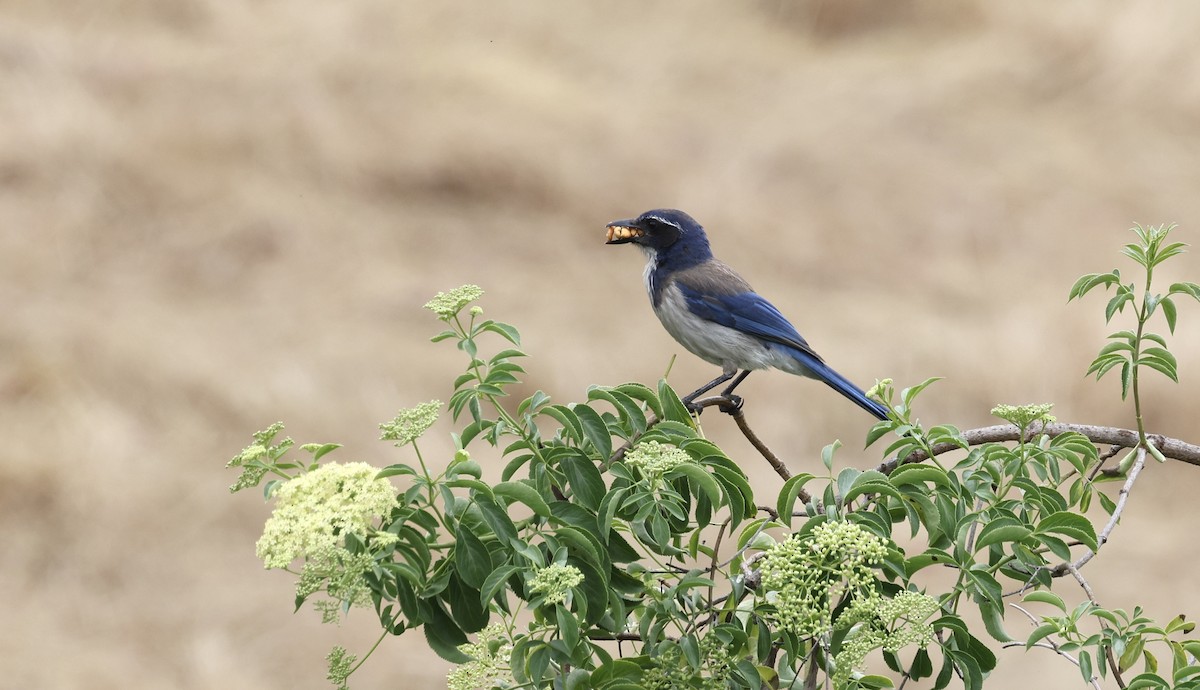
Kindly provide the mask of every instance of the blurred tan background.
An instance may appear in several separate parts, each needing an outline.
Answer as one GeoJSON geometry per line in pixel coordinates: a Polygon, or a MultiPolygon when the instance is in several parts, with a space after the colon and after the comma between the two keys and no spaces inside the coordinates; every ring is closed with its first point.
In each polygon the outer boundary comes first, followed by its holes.
{"type": "MultiPolygon", "coordinates": [[[[581,398],[587,384],[657,380],[679,348],[660,329],[642,292],[640,252],[602,245],[604,223],[662,205],[687,209],[709,228],[716,251],[770,297],[834,366],[864,386],[885,375],[907,386],[934,374],[946,377],[921,399],[924,420],[983,426],[993,403],[1054,401],[1060,420],[1130,426],[1115,379],[1096,384],[1082,375],[1107,332],[1099,295],[1068,306],[1065,293],[1079,273],[1133,267],[1117,255],[1132,223],[1180,222],[1179,240],[1200,242],[1200,6],[1193,2],[942,2],[935,0],[598,3],[216,0],[0,0],[0,392],[0,688],[323,688],[326,651],[337,643],[361,654],[374,638],[370,612],[356,612],[342,627],[319,626],[315,612],[291,613],[291,578],[263,570],[252,550],[268,508],[254,492],[230,497],[225,462],[275,419],[298,441],[342,441],[341,459],[384,465],[409,458],[377,440],[377,423],[420,401],[447,398],[462,355],[427,339],[440,325],[420,307],[434,292],[472,281],[486,288],[486,313],[522,329],[531,383],[563,401],[581,398]]],[[[1088,569],[1103,604],[1200,615],[1194,531],[1196,469],[1155,463],[1145,474],[1115,539],[1088,569]]],[[[794,469],[817,469],[819,448],[836,437],[848,442],[839,460],[865,468],[879,457],[858,451],[870,419],[825,387],[781,374],[755,374],[742,388],[751,422],[794,469]]],[[[1152,377],[1145,388],[1151,428],[1197,442],[1200,305],[1180,303],[1180,386],[1152,377]]],[[[443,687],[446,669],[416,632],[386,642],[352,683],[357,687],[443,687]]],[[[1076,670],[1047,652],[1002,651],[996,687],[1073,687],[1076,670]]],[[[744,461],[764,497],[779,487],[728,421],[711,414],[704,429],[744,461]]],[[[713,369],[683,353],[671,377],[681,389],[709,379],[713,369]]],[[[1200,279],[1195,252],[1168,264],[1163,280],[1200,279]]],[[[427,457],[446,457],[448,421],[425,441],[427,457]]]]}

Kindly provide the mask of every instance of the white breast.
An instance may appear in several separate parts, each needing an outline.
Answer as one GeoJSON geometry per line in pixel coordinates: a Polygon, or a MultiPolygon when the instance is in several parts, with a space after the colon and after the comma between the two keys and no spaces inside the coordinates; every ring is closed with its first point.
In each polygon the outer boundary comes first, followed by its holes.
{"type": "Polygon", "coordinates": [[[794,360],[782,353],[739,331],[698,317],[690,311],[680,290],[674,285],[669,285],[663,290],[661,302],[654,309],[667,332],[689,351],[706,361],[721,367],[727,372],[743,369],[755,370],[773,367],[787,370],[794,366],[794,360]]]}

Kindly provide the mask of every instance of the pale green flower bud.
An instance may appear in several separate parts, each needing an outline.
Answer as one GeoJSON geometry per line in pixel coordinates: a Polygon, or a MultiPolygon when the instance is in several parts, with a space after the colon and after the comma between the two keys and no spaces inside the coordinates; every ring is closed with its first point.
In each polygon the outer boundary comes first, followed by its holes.
{"type": "Polygon", "coordinates": [[[424,305],[424,308],[431,310],[442,320],[447,320],[453,317],[469,303],[480,298],[484,293],[480,287],[471,284],[467,284],[444,293],[440,292],[432,299],[424,305]]]}
{"type": "Polygon", "coordinates": [[[498,687],[509,687],[516,684],[509,666],[513,645],[502,625],[494,623],[481,630],[477,635],[479,641],[458,646],[461,651],[473,659],[455,668],[447,677],[447,690],[488,690],[498,687]]]}
{"type": "Polygon", "coordinates": [[[419,404],[415,407],[401,410],[393,420],[379,425],[382,431],[381,439],[394,441],[397,447],[401,447],[416,440],[436,422],[442,405],[440,401],[434,400],[429,402],[419,404]]]}
{"type": "Polygon", "coordinates": [[[646,477],[650,479],[656,479],[671,471],[681,464],[694,462],[691,456],[685,451],[673,445],[661,443],[657,441],[644,441],[637,445],[626,454],[625,463],[629,466],[636,468],[646,477]]]}
{"type": "Polygon", "coordinates": [[[546,604],[553,604],[565,602],[570,589],[579,585],[585,580],[583,574],[576,566],[553,564],[544,568],[538,569],[530,583],[530,592],[544,594],[546,604]]]}
{"type": "Polygon", "coordinates": [[[1049,414],[1054,404],[1030,404],[1017,406],[1002,404],[996,406],[991,410],[991,414],[1007,421],[1023,429],[1027,428],[1034,422],[1041,422],[1045,424],[1054,423],[1055,417],[1049,414]]]}

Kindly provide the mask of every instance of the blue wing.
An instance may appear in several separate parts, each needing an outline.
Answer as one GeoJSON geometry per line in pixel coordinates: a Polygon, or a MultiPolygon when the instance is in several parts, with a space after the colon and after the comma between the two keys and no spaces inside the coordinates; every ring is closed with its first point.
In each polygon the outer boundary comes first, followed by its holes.
{"type": "Polygon", "coordinates": [[[724,294],[715,294],[694,288],[680,280],[675,283],[684,297],[688,309],[697,316],[780,345],[809,372],[812,377],[825,383],[880,420],[886,419],[886,409],[866,396],[864,392],[826,364],[774,305],[753,291],[724,294]]]}
{"type": "Polygon", "coordinates": [[[771,342],[786,346],[801,353],[806,364],[809,357],[819,364],[823,361],[775,306],[753,291],[730,294],[715,294],[695,289],[679,279],[675,284],[681,292],[690,311],[699,317],[771,342]]]}

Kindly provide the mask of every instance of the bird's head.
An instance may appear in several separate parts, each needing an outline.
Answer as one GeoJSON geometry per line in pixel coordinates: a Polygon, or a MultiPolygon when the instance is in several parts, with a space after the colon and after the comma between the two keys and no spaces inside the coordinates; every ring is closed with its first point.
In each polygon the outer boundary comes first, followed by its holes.
{"type": "Polygon", "coordinates": [[[707,237],[701,225],[687,213],[672,209],[654,209],[646,212],[632,219],[614,221],[608,224],[606,230],[606,244],[619,244],[630,243],[637,244],[648,254],[660,257],[665,254],[690,256],[697,259],[709,258],[711,254],[707,237]]]}

